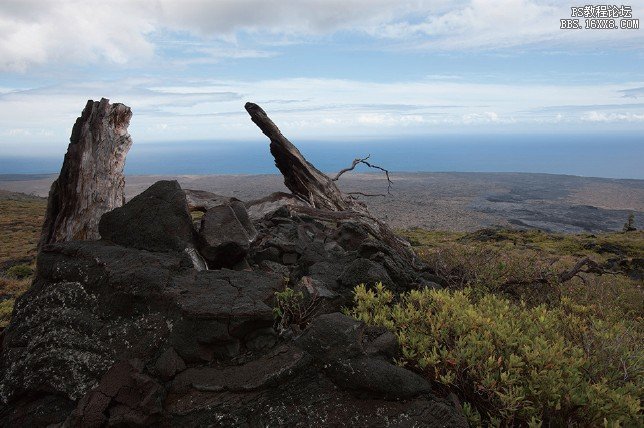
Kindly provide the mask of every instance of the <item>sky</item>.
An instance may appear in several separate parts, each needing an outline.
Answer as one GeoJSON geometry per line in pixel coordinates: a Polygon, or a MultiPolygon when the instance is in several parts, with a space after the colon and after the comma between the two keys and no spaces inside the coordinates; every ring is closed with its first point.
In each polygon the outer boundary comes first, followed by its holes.
{"type": "MultiPolygon", "coordinates": [[[[407,1],[403,0],[224,0],[202,1],[144,0],[140,1],[0,0],[0,157],[64,154],[72,126],[88,99],[105,98],[131,106],[134,114],[129,131],[136,144],[153,146],[161,142],[259,140],[261,136],[242,107],[247,100],[261,105],[291,140],[348,141],[375,138],[420,138],[439,134],[604,133],[608,135],[635,134],[644,132],[644,30],[560,30],[560,19],[571,18],[571,6],[584,6],[578,2],[530,0],[407,1]]],[[[644,0],[629,1],[633,18],[644,19],[644,0]]]]}

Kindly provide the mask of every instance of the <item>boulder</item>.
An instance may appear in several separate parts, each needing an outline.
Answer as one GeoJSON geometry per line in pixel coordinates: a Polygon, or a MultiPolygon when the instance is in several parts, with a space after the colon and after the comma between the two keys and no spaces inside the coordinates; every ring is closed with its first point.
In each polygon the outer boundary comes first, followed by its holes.
{"type": "Polygon", "coordinates": [[[258,221],[269,215],[273,214],[280,209],[287,209],[290,207],[298,205],[301,206],[306,206],[305,202],[293,195],[282,192],[276,192],[257,200],[250,201],[245,203],[250,219],[253,221],[258,221]]]}
{"type": "Polygon", "coordinates": [[[224,196],[201,190],[184,189],[185,195],[190,212],[197,211],[205,212],[209,209],[221,205],[230,203],[232,201],[238,201],[236,198],[224,196]]]}
{"type": "Polygon", "coordinates": [[[231,267],[243,260],[249,249],[250,243],[256,238],[257,233],[247,214],[244,204],[239,201],[231,201],[229,203],[209,208],[201,220],[201,226],[199,232],[199,251],[206,260],[210,268],[216,269],[224,267],[231,267]]]}
{"type": "Polygon", "coordinates": [[[103,215],[99,224],[100,235],[103,239],[126,247],[156,252],[163,251],[183,251],[187,248],[195,248],[195,234],[185,195],[177,181],[158,181],[142,193],[135,197],[122,207],[113,210],[103,215]]]}
{"type": "MultiPolygon", "coordinates": [[[[217,358],[230,358],[246,351],[246,341],[257,342],[257,332],[263,333],[273,325],[272,306],[275,292],[281,289],[282,278],[262,272],[208,271],[197,272],[193,267],[187,255],[176,252],[147,252],[98,241],[92,242],[75,241],[46,246],[39,255],[37,279],[31,289],[18,299],[11,324],[6,330],[3,350],[0,361],[0,399],[6,403],[25,393],[35,394],[54,393],[78,401],[115,362],[136,358],[153,367],[170,346],[186,362],[207,362],[217,358]]],[[[175,372],[183,366],[177,360],[174,364],[175,372]]],[[[162,363],[156,367],[159,374],[164,371],[162,363]]]]}
{"type": "Polygon", "coordinates": [[[104,374],[96,387],[91,390],[79,401],[78,405],[66,421],[65,425],[73,427],[101,427],[106,425],[117,426],[150,426],[158,423],[162,414],[162,404],[165,392],[162,386],[152,378],[142,373],[143,366],[140,360],[118,361],[104,374]]]}
{"type": "Polygon", "coordinates": [[[380,264],[364,258],[358,258],[349,263],[339,277],[338,280],[343,286],[352,288],[360,284],[371,285],[381,282],[387,287],[391,288],[393,284],[385,267],[380,264]]]}
{"type": "Polygon", "coordinates": [[[420,376],[393,364],[381,356],[391,354],[391,343],[387,343],[390,337],[385,333],[376,337],[385,336],[380,343],[371,344],[365,338],[365,325],[338,312],[317,317],[303,334],[295,341],[299,346],[311,354],[320,364],[335,384],[345,389],[353,389],[392,399],[400,399],[414,397],[432,391],[429,383],[420,376]],[[370,352],[364,348],[366,343],[370,352]]]}
{"type": "Polygon", "coordinates": [[[164,381],[170,380],[178,373],[186,369],[185,363],[183,360],[172,347],[170,347],[162,353],[154,365],[154,369],[159,378],[164,381]]]}

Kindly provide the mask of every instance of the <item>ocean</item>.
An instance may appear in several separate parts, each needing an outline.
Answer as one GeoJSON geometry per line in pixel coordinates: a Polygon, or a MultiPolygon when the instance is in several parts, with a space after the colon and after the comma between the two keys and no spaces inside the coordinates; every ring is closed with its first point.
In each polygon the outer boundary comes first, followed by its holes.
{"type": "MultiPolygon", "coordinates": [[[[392,171],[419,172],[525,172],[575,175],[594,177],[644,179],[644,136],[636,134],[575,134],[553,135],[549,134],[527,135],[503,134],[499,135],[434,135],[421,138],[352,140],[342,141],[293,141],[310,161],[323,171],[337,171],[349,165],[354,158],[371,155],[370,161],[392,171]]],[[[266,140],[250,141],[198,141],[147,143],[134,143],[126,162],[126,174],[163,174],[172,175],[195,174],[254,174],[277,173],[266,140]]],[[[64,152],[58,157],[3,157],[0,153],[0,174],[13,174],[22,173],[37,174],[58,172],[62,163],[64,152]]]]}

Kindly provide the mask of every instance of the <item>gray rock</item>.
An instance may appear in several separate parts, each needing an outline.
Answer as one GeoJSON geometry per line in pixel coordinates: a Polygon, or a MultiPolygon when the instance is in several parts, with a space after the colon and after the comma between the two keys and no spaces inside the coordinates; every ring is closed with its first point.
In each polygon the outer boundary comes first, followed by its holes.
{"type": "Polygon", "coordinates": [[[184,192],[176,181],[159,181],[121,207],[107,213],[102,217],[99,226],[100,235],[105,240],[127,247],[152,251],[184,251],[187,247],[195,248],[195,240],[194,231],[184,192]]]}
{"type": "Polygon", "coordinates": [[[367,259],[359,258],[349,264],[338,278],[339,282],[346,287],[352,288],[360,284],[372,285],[381,282],[387,287],[391,288],[393,283],[387,271],[382,265],[367,259]]]}
{"type": "Polygon", "coordinates": [[[163,350],[172,347],[187,362],[211,361],[216,357],[232,357],[246,348],[246,340],[256,331],[271,328],[273,323],[272,305],[275,291],[281,289],[282,277],[259,272],[213,271],[197,272],[186,255],[181,253],[153,253],[112,245],[99,241],[76,241],[46,246],[38,259],[38,274],[33,287],[17,301],[11,325],[6,329],[3,349],[0,360],[0,400],[6,402],[23,394],[55,393],[76,401],[89,390],[115,361],[137,358],[152,366],[163,350]]]}
{"type": "Polygon", "coordinates": [[[282,263],[286,265],[293,265],[297,263],[298,255],[297,253],[286,253],[282,255],[282,263]]]}
{"type": "Polygon", "coordinates": [[[273,216],[279,209],[286,209],[288,212],[288,208],[295,205],[306,206],[305,202],[291,194],[280,192],[275,192],[268,196],[260,199],[247,202],[246,206],[249,216],[252,221],[257,221],[269,216],[273,216]]]}
{"type": "Polygon", "coordinates": [[[160,379],[164,381],[170,380],[178,373],[186,369],[186,366],[183,360],[176,352],[175,349],[171,347],[164,351],[157,360],[154,367],[160,379]]]}
{"type": "Polygon", "coordinates": [[[173,382],[170,391],[175,392],[186,392],[191,388],[201,391],[213,392],[230,391],[250,391],[274,385],[287,376],[292,376],[304,365],[310,360],[310,356],[296,348],[283,346],[258,359],[241,365],[236,365],[219,368],[208,367],[190,368],[179,375],[173,382]]]}
{"type": "Polygon", "coordinates": [[[382,356],[392,353],[390,337],[385,333],[378,335],[378,339],[368,345],[370,353],[364,349],[365,333],[369,333],[365,328],[364,324],[339,313],[334,313],[317,317],[296,341],[297,345],[311,354],[320,364],[336,385],[342,388],[366,392],[390,399],[401,399],[415,397],[431,391],[429,383],[417,374],[386,361],[382,356]]]}
{"type": "Polygon", "coordinates": [[[400,348],[397,337],[390,331],[383,327],[368,326],[365,330],[363,345],[366,353],[369,355],[381,355],[393,360],[400,355],[400,348]]]}
{"type": "Polygon", "coordinates": [[[390,399],[402,399],[415,397],[431,391],[431,385],[420,376],[410,371],[379,358],[365,356],[360,358],[338,360],[330,363],[326,370],[336,384],[344,388],[367,392],[390,399]]]}
{"type": "Polygon", "coordinates": [[[337,313],[325,314],[317,317],[305,331],[296,341],[297,345],[322,361],[328,361],[352,358],[358,356],[364,355],[364,351],[362,347],[361,340],[364,324],[357,321],[352,318],[336,312],[337,313]]]}
{"type": "Polygon", "coordinates": [[[120,361],[113,365],[102,377],[98,385],[85,395],[79,402],[77,407],[65,423],[65,426],[92,427],[98,427],[107,425],[116,426],[144,427],[158,424],[161,417],[163,399],[165,395],[165,391],[160,384],[150,377],[142,373],[143,364],[137,360],[120,361]]]}
{"type": "Polygon", "coordinates": [[[188,206],[190,211],[198,211],[205,212],[209,209],[218,206],[228,204],[233,201],[238,201],[236,198],[224,196],[201,190],[184,189],[188,206]]]}
{"type": "Polygon", "coordinates": [[[212,207],[207,211],[202,219],[199,234],[199,250],[207,261],[210,268],[231,267],[245,258],[250,244],[255,238],[257,233],[249,218],[243,203],[235,200],[227,204],[212,207]]]}

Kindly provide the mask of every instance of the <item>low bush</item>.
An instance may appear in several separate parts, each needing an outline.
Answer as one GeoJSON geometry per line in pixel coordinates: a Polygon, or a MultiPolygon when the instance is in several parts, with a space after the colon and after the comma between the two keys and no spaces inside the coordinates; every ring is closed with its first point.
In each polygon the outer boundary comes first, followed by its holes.
{"type": "Polygon", "coordinates": [[[384,326],[396,333],[402,348],[402,359],[398,362],[422,373],[440,389],[454,393],[462,399],[464,411],[473,425],[512,426],[518,425],[541,426],[584,426],[612,425],[642,426],[640,399],[643,395],[641,318],[638,330],[621,323],[608,323],[593,316],[587,307],[575,304],[566,298],[555,308],[517,304],[495,294],[479,295],[468,288],[458,291],[436,290],[416,290],[403,294],[394,303],[394,295],[380,284],[373,290],[362,285],[355,288],[355,307],[347,312],[368,324],[384,326]]]}
{"type": "Polygon", "coordinates": [[[318,300],[315,296],[311,297],[305,297],[303,291],[297,291],[287,286],[284,290],[275,293],[276,305],[273,309],[273,313],[276,323],[276,329],[281,333],[288,329],[289,327],[304,328],[314,314],[318,304],[318,300]]]}
{"type": "Polygon", "coordinates": [[[0,302],[0,329],[5,327],[9,324],[11,317],[15,300],[13,299],[9,299],[0,302]]]}
{"type": "Polygon", "coordinates": [[[6,276],[17,279],[24,279],[33,275],[34,271],[32,267],[24,264],[20,264],[10,267],[6,272],[6,276]]]}

